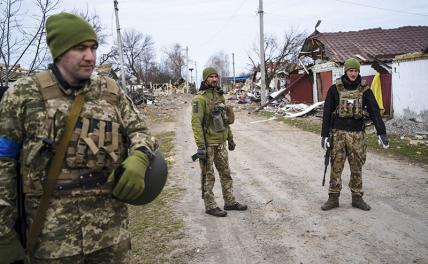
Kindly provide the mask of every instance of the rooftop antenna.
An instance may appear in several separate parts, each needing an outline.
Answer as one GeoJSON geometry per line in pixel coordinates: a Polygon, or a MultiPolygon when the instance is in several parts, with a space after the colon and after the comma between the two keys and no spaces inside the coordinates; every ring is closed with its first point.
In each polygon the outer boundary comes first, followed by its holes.
{"type": "Polygon", "coordinates": [[[321,20],[318,20],[315,26],[315,31],[317,31],[317,27],[321,24],[321,20]]]}

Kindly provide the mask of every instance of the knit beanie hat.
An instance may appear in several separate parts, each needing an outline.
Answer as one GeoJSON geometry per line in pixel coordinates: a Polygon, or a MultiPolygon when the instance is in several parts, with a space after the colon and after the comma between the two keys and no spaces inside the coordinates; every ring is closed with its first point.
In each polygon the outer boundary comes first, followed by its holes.
{"type": "Polygon", "coordinates": [[[46,24],[47,40],[47,44],[51,52],[52,56],[54,60],[61,55],[67,51],[71,48],[82,42],[90,40],[96,41],[98,44],[96,33],[91,25],[86,21],[82,18],[76,15],[64,12],[57,14],[53,15],[48,18],[46,24]]]}
{"type": "Polygon", "coordinates": [[[212,67],[208,67],[204,69],[203,72],[203,81],[205,81],[208,77],[209,75],[214,74],[218,74],[216,69],[212,67]]]}
{"type": "Polygon", "coordinates": [[[346,60],[344,66],[344,72],[346,73],[347,70],[351,69],[355,69],[360,70],[360,64],[358,60],[354,58],[350,58],[346,60]]]}

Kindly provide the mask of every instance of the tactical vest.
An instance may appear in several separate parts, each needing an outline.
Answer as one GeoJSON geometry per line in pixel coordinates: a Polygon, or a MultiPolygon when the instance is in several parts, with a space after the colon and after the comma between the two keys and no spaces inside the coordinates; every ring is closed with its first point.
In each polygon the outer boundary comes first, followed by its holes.
{"type": "MultiPolygon", "coordinates": [[[[126,148],[124,144],[124,134],[120,114],[117,108],[119,97],[119,88],[113,80],[102,76],[100,80],[101,90],[101,96],[93,100],[85,101],[68,146],[62,170],[57,181],[57,193],[74,195],[91,194],[102,194],[111,193],[111,187],[104,186],[108,176],[114,168],[120,164],[126,155],[126,148]]],[[[56,143],[60,139],[65,127],[65,121],[72,99],[61,90],[51,73],[43,72],[35,75],[48,114],[47,119],[50,136],[56,143]]]]}
{"type": "Polygon", "coordinates": [[[225,125],[233,124],[234,120],[234,114],[232,106],[226,105],[225,104],[224,96],[218,95],[216,91],[213,91],[213,98],[209,98],[208,94],[204,91],[200,93],[204,96],[207,106],[207,121],[204,121],[216,132],[221,132],[225,130],[225,125]]]}
{"type": "Polygon", "coordinates": [[[340,78],[336,80],[336,87],[339,94],[339,103],[337,109],[336,107],[336,112],[340,118],[353,118],[358,119],[363,118],[363,111],[364,113],[363,104],[363,93],[370,88],[364,84],[359,85],[356,90],[347,90],[344,86],[342,81],[340,78]]]}

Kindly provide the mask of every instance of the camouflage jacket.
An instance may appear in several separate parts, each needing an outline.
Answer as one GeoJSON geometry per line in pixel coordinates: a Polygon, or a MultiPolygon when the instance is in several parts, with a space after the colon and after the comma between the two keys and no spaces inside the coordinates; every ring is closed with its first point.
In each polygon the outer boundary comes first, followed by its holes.
{"type": "MultiPolygon", "coordinates": [[[[19,149],[19,156],[7,155],[0,145],[0,238],[13,230],[14,222],[17,216],[16,205],[16,166],[19,159],[21,169],[20,174],[24,181],[24,191],[26,195],[27,223],[31,223],[38,205],[38,198],[43,194],[43,185],[46,179],[46,173],[50,158],[40,152],[43,138],[51,138],[52,126],[64,126],[63,122],[56,123],[48,122],[46,107],[39,90],[39,84],[33,76],[17,80],[13,85],[3,96],[0,106],[0,143],[4,142],[19,149]]],[[[108,196],[96,196],[91,196],[52,198],[41,235],[35,251],[35,255],[42,258],[55,258],[75,255],[83,252],[88,253],[119,243],[130,238],[127,230],[127,210],[124,204],[108,196]]],[[[153,145],[144,120],[127,95],[120,88],[117,105],[117,117],[122,123],[129,139],[129,152],[144,145],[148,150],[153,151],[153,145]]],[[[104,88],[101,84],[101,77],[93,75],[89,83],[78,91],[61,89],[70,100],[58,106],[66,114],[74,96],[79,93],[85,93],[85,103],[83,108],[91,106],[91,111],[98,111],[99,116],[103,116],[103,110],[101,96],[104,88]]],[[[64,127],[55,127],[56,131],[63,131],[64,127]]],[[[59,137],[53,137],[55,144],[59,137]]]]}
{"type": "Polygon", "coordinates": [[[233,138],[233,135],[229,125],[225,121],[224,125],[225,129],[219,133],[214,130],[212,119],[213,119],[212,114],[213,107],[218,104],[225,104],[225,99],[223,95],[219,92],[218,88],[207,88],[197,93],[192,100],[192,118],[191,120],[192,128],[196,145],[200,148],[204,146],[204,131],[208,145],[213,144],[219,144],[223,143],[227,140],[233,138]]]}

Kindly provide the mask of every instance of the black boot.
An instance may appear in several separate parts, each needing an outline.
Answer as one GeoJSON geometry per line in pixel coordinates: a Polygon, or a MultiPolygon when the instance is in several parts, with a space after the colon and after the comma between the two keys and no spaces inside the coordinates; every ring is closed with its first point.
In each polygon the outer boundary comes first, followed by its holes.
{"type": "Polygon", "coordinates": [[[340,193],[329,193],[329,197],[326,203],[324,203],[321,207],[321,209],[325,211],[333,209],[339,207],[339,197],[340,193]]]}
{"type": "Polygon", "coordinates": [[[207,210],[206,211],[207,214],[212,215],[218,217],[223,217],[227,216],[227,212],[222,210],[218,207],[215,208],[207,210]]]}
{"type": "Polygon", "coordinates": [[[226,210],[232,210],[243,211],[247,210],[247,205],[241,204],[237,202],[235,204],[231,205],[225,205],[224,208],[226,210]]]}
{"type": "Polygon", "coordinates": [[[358,194],[353,194],[352,197],[352,206],[356,208],[358,208],[365,211],[368,211],[372,208],[362,199],[362,195],[358,194]]]}

